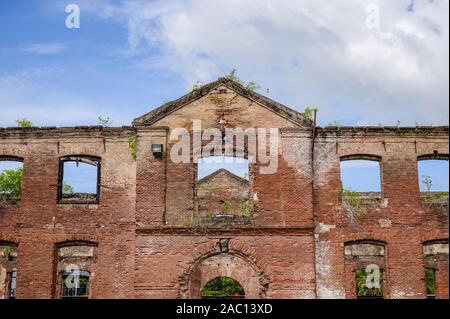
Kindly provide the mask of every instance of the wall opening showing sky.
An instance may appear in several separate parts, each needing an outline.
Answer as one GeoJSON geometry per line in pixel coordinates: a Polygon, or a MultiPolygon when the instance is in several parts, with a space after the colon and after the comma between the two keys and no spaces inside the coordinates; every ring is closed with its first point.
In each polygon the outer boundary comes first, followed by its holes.
{"type": "Polygon", "coordinates": [[[19,168],[23,168],[23,163],[18,161],[0,161],[0,173],[4,171],[5,170],[16,170],[19,168]]]}
{"type": "Polygon", "coordinates": [[[430,185],[430,191],[437,192],[448,192],[449,188],[449,160],[424,160],[422,161],[418,161],[418,172],[420,187],[420,191],[424,192],[428,191],[427,183],[425,181],[429,176],[430,185]]]}
{"type": "Polygon", "coordinates": [[[97,166],[80,162],[69,161],[64,163],[64,170],[63,183],[70,185],[73,189],[73,193],[82,193],[97,194],[97,166]]]}
{"type": "Polygon", "coordinates": [[[32,1],[0,0],[0,127],[16,126],[15,121],[25,117],[37,126],[69,126],[98,124],[98,115],[111,118],[114,126],[129,125],[133,119],[189,92],[197,81],[208,83],[237,69],[239,77],[247,82],[255,81],[262,86],[258,92],[302,112],[308,106],[317,107],[319,125],[324,126],[335,121],[343,125],[396,125],[398,120],[403,125],[448,125],[449,111],[449,0],[343,0],[323,1],[301,0],[267,0],[225,1],[175,0],[132,1],[128,0],[46,0],[32,1]],[[65,24],[68,14],[65,7],[70,3],[78,4],[80,12],[80,28],[68,29],[65,24]]]}
{"type": "Polygon", "coordinates": [[[380,163],[376,161],[362,160],[349,160],[347,161],[341,161],[340,165],[340,169],[342,185],[343,189],[350,189],[356,192],[381,192],[381,180],[380,163]]]}
{"type": "Polygon", "coordinates": [[[249,180],[249,162],[247,159],[234,157],[220,156],[214,156],[201,158],[198,160],[197,181],[211,174],[220,169],[225,169],[234,174],[245,179],[249,180]]]}

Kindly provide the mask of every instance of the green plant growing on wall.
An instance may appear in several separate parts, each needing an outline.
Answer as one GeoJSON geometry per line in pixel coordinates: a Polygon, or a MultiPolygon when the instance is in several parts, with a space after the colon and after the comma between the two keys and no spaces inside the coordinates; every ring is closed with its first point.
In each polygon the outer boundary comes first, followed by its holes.
{"type": "Polygon", "coordinates": [[[232,69],[228,75],[227,78],[243,86],[247,89],[253,91],[259,90],[261,87],[259,84],[254,81],[249,81],[251,82],[246,83],[240,79],[237,75],[237,71],[236,69],[232,69]]]}
{"type": "Polygon", "coordinates": [[[226,202],[221,202],[219,206],[222,214],[229,214],[231,210],[232,206],[230,203],[226,202]]]}
{"type": "Polygon", "coordinates": [[[359,222],[363,220],[367,213],[367,210],[362,203],[362,201],[359,193],[354,191],[350,188],[344,188],[342,191],[342,203],[343,207],[347,210],[351,223],[355,222],[359,222]]]}
{"type": "Polygon", "coordinates": [[[134,160],[136,160],[137,156],[137,141],[135,136],[133,136],[128,139],[128,144],[130,151],[131,149],[131,154],[134,160]]]}
{"type": "Polygon", "coordinates": [[[244,223],[250,223],[252,217],[259,214],[260,210],[259,206],[252,200],[250,199],[242,199],[239,206],[240,206],[240,210],[244,223]]]}
{"type": "Polygon", "coordinates": [[[192,91],[198,90],[199,89],[204,85],[203,82],[199,81],[195,81],[197,82],[192,86],[192,91]]]}
{"type": "Polygon", "coordinates": [[[74,194],[74,189],[71,185],[66,182],[64,182],[63,185],[63,193],[66,194],[74,194]]]}
{"type": "Polygon", "coordinates": [[[432,178],[430,176],[426,175],[422,175],[422,178],[421,183],[426,186],[427,195],[423,197],[422,198],[423,201],[431,205],[439,203],[440,201],[446,197],[448,197],[449,193],[447,192],[432,192],[433,184],[432,178]]]}
{"type": "Polygon", "coordinates": [[[430,176],[426,175],[422,175],[422,184],[424,184],[427,190],[427,192],[431,192],[433,186],[433,182],[430,176]]]}
{"type": "Polygon", "coordinates": [[[308,106],[307,106],[303,112],[301,113],[303,116],[311,121],[315,120],[314,119],[314,114],[318,112],[318,108],[316,107],[312,108],[308,106]]]}
{"type": "Polygon", "coordinates": [[[11,260],[13,257],[13,250],[11,246],[0,246],[1,251],[2,249],[2,254],[7,260],[11,260]]]}
{"type": "Polygon", "coordinates": [[[27,128],[31,128],[33,127],[33,123],[25,118],[17,120],[16,121],[18,127],[27,128]]]}
{"type": "Polygon", "coordinates": [[[98,121],[101,126],[106,127],[110,127],[112,125],[113,121],[108,117],[106,117],[98,116],[98,121]]]}
{"type": "Polygon", "coordinates": [[[338,129],[342,127],[342,124],[339,122],[335,120],[335,121],[332,122],[327,125],[327,127],[334,127],[338,128],[338,129]]]}

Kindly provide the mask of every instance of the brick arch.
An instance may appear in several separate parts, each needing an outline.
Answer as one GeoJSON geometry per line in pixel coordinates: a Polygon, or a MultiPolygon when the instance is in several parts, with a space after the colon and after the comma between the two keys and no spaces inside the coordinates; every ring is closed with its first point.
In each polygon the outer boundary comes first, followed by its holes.
{"type": "MultiPolygon", "coordinates": [[[[232,154],[225,153],[225,148],[223,145],[222,150],[222,152],[220,156],[230,157],[241,158],[245,159],[250,160],[250,157],[256,157],[257,154],[249,153],[247,148],[239,148],[233,147],[231,148],[232,152],[232,154]],[[239,154],[243,154],[243,156],[239,156],[239,154]]],[[[201,154],[201,151],[204,146],[203,144],[203,147],[199,148],[193,148],[191,147],[192,154],[191,158],[195,154],[201,154]]],[[[197,158],[202,158],[215,157],[213,156],[217,156],[212,152],[214,154],[208,154],[204,156],[202,155],[197,158]]]]}
{"type": "Polygon", "coordinates": [[[201,291],[208,282],[218,277],[229,277],[239,282],[244,289],[247,298],[256,299],[261,298],[265,298],[268,287],[268,280],[265,275],[253,261],[248,256],[237,250],[231,250],[224,252],[211,251],[196,258],[189,268],[181,278],[179,297],[183,299],[196,299],[201,298],[201,291]]]}
{"type": "Polygon", "coordinates": [[[449,159],[449,154],[444,153],[440,153],[437,151],[432,152],[434,153],[430,153],[419,155],[417,158],[418,161],[433,160],[444,160],[448,161],[449,159]]]}
{"type": "Polygon", "coordinates": [[[22,157],[10,155],[0,155],[0,161],[12,161],[19,162],[23,163],[24,162],[24,158],[22,157]]]}
{"type": "Polygon", "coordinates": [[[362,239],[352,240],[344,242],[344,244],[345,246],[359,244],[367,244],[380,245],[387,246],[387,243],[384,241],[380,240],[368,239],[364,239],[364,238],[362,239]]]}
{"type": "Polygon", "coordinates": [[[5,239],[7,240],[0,239],[0,246],[8,246],[17,247],[20,245],[16,242],[18,241],[13,240],[5,239]]]}
{"type": "Polygon", "coordinates": [[[449,243],[449,239],[447,238],[438,238],[436,239],[432,239],[424,241],[423,244],[424,245],[438,244],[443,243],[443,244],[447,243],[447,244],[449,243]]]}
{"type": "Polygon", "coordinates": [[[72,247],[93,247],[92,256],[87,258],[78,256],[75,260],[75,264],[83,271],[88,272],[90,276],[89,291],[88,293],[89,297],[93,297],[93,288],[96,284],[96,280],[94,275],[97,271],[97,264],[96,266],[97,255],[96,251],[98,248],[98,243],[89,239],[81,237],[73,238],[57,242],[54,245],[54,251],[52,293],[53,298],[59,298],[61,294],[62,275],[66,266],[73,264],[73,260],[69,261],[65,260],[61,261],[59,255],[61,248],[72,247]],[[87,261],[92,259],[93,257],[95,261],[87,261]]]}
{"type": "Polygon", "coordinates": [[[348,243],[360,243],[364,242],[369,243],[382,244],[386,246],[388,246],[390,237],[386,234],[377,234],[377,236],[373,236],[370,232],[362,232],[360,233],[354,233],[344,237],[343,242],[345,246],[348,243]]]}
{"type": "Polygon", "coordinates": [[[340,156],[340,161],[362,160],[373,161],[380,162],[382,161],[382,157],[377,155],[369,154],[349,154],[347,155],[340,156]]]}
{"type": "Polygon", "coordinates": [[[68,239],[66,240],[57,242],[56,244],[55,242],[55,247],[58,248],[73,246],[87,246],[98,247],[98,243],[94,241],[87,239],[68,239]]]}

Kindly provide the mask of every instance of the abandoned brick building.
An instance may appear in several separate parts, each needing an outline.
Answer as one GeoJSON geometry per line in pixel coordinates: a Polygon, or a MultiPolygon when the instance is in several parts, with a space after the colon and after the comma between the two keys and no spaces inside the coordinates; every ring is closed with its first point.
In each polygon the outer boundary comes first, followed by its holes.
{"type": "MultiPolygon", "coordinates": [[[[92,298],[201,298],[203,287],[217,277],[233,278],[242,286],[246,298],[346,298],[369,297],[400,298],[448,298],[448,193],[421,192],[418,165],[423,160],[449,160],[448,127],[317,127],[309,116],[292,110],[228,79],[222,78],[136,119],[131,127],[17,128],[0,129],[0,160],[23,162],[23,177],[20,198],[6,199],[0,203],[0,297],[33,298],[87,297],[92,298]],[[279,134],[278,169],[273,174],[260,174],[261,162],[249,163],[247,179],[222,170],[201,179],[197,178],[197,162],[178,163],[171,161],[169,154],[175,142],[170,137],[174,128],[185,128],[192,133],[194,119],[202,121],[203,128],[275,128],[279,134]],[[347,202],[341,187],[340,165],[343,161],[366,160],[379,163],[381,192],[359,193],[347,202]],[[95,192],[82,194],[64,191],[65,164],[73,162],[94,167],[96,176],[95,192]],[[374,266],[379,268],[380,285],[366,295],[360,285],[361,271],[374,266]],[[77,265],[80,283],[73,288],[62,284],[71,275],[70,265],[77,265]]],[[[248,146],[244,146],[244,159],[251,156],[248,146]]]]}

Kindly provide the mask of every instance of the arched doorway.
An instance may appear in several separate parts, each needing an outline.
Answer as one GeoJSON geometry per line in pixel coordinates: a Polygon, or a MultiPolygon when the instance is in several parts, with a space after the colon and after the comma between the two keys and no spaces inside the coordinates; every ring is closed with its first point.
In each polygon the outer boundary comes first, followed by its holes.
{"type": "MultiPolygon", "coordinates": [[[[234,288],[239,295],[249,299],[254,299],[265,298],[265,293],[268,283],[264,275],[259,271],[254,263],[245,256],[236,252],[229,252],[227,253],[217,253],[209,254],[198,259],[191,267],[185,276],[186,286],[181,285],[181,298],[198,299],[205,297],[211,297],[209,293],[205,293],[205,287],[207,292],[211,292],[213,287],[221,285],[228,289],[234,288]],[[223,282],[214,282],[218,278],[229,278],[220,280],[223,282]],[[243,290],[238,290],[239,285],[243,290]]],[[[220,294],[221,290],[217,290],[217,294],[220,294]]],[[[225,294],[225,297],[231,297],[225,294]]]]}
{"type": "Polygon", "coordinates": [[[202,288],[201,295],[202,299],[245,299],[245,291],[241,284],[236,280],[232,278],[228,277],[218,277],[211,280],[202,288]]]}

